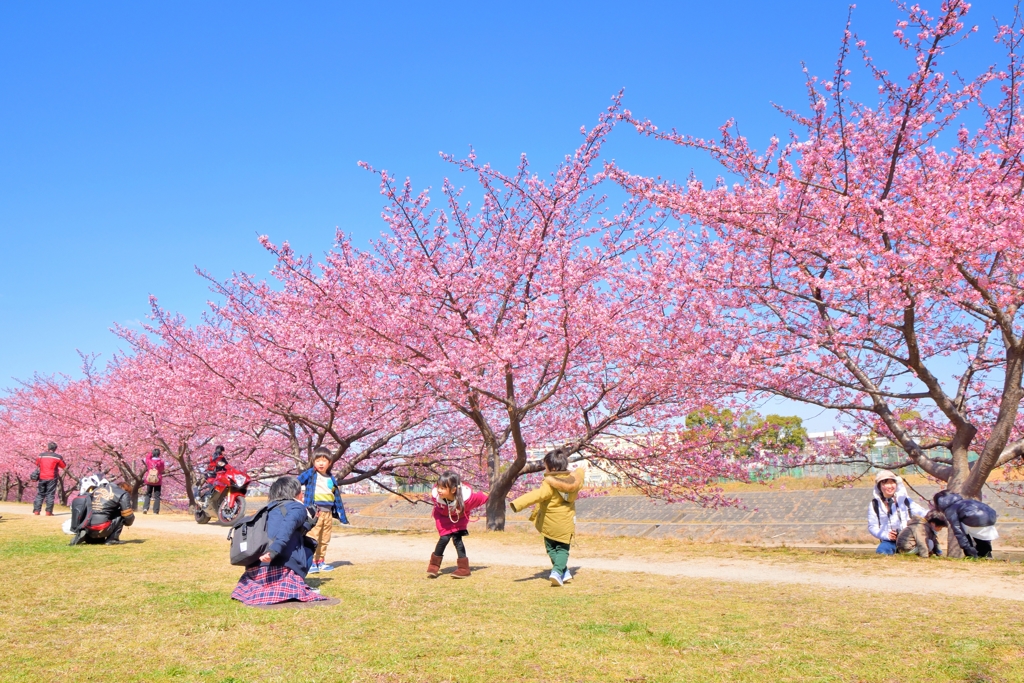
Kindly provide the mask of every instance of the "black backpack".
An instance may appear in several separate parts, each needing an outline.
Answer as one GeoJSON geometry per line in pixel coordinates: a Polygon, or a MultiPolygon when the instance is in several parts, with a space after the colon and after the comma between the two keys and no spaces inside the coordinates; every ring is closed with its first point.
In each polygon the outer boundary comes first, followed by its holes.
{"type": "Polygon", "coordinates": [[[233,525],[227,537],[231,542],[230,563],[237,566],[252,567],[260,564],[260,557],[267,552],[271,542],[267,529],[267,525],[270,511],[277,506],[276,502],[267,505],[252,515],[245,517],[233,525]]]}
{"type": "MultiPolygon", "coordinates": [[[[880,508],[878,498],[873,498],[872,501],[873,508],[877,519],[880,520],[880,508]]],[[[913,516],[911,509],[909,496],[903,500],[908,517],[908,519],[913,516]]],[[[891,511],[886,515],[891,517],[891,511]]],[[[898,510],[898,502],[896,506],[898,510]]]]}

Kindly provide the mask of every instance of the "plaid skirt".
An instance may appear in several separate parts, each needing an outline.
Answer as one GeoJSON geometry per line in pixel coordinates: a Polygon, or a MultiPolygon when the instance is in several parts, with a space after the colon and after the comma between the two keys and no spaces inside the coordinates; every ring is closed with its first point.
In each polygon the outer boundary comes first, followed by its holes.
{"type": "Polygon", "coordinates": [[[323,600],[327,598],[311,590],[299,575],[284,566],[275,566],[260,565],[246,569],[232,593],[231,598],[238,600],[247,605],[268,605],[293,600],[304,602],[323,600]]]}

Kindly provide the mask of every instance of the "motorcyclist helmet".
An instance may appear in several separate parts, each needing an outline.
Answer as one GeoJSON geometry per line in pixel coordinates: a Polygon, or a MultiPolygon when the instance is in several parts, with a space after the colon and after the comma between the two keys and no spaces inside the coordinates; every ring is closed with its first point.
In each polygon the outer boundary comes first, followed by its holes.
{"type": "Polygon", "coordinates": [[[87,475],[80,480],[80,485],[79,492],[81,496],[88,493],[99,486],[109,483],[105,477],[101,474],[97,473],[92,475],[87,475]]]}

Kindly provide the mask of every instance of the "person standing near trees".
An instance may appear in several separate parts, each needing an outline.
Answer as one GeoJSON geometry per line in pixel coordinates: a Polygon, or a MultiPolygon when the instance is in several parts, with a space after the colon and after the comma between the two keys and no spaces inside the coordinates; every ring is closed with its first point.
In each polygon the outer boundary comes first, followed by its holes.
{"type": "Polygon", "coordinates": [[[333,527],[333,521],[336,517],[342,524],[349,524],[341,497],[340,486],[330,473],[332,458],[330,450],[321,446],[313,450],[313,467],[306,470],[298,476],[297,481],[305,487],[303,502],[315,517],[315,522],[308,535],[317,543],[310,572],[314,573],[331,571],[335,568],[325,562],[326,551],[331,538],[333,527]]]}
{"type": "Polygon", "coordinates": [[[517,498],[509,504],[514,513],[536,504],[537,508],[530,518],[544,538],[546,551],[552,563],[552,570],[549,578],[552,586],[560,587],[573,579],[568,567],[568,558],[575,531],[575,502],[582,487],[585,475],[585,464],[570,473],[568,470],[568,456],[557,449],[546,454],[543,459],[545,474],[541,487],[517,498]]]}
{"type": "Polygon", "coordinates": [[[142,513],[147,515],[152,498],[154,514],[159,514],[162,485],[162,478],[166,467],[159,448],[154,448],[151,453],[144,461],[146,469],[145,481],[146,489],[142,513]]]}
{"type": "Polygon", "coordinates": [[[47,451],[39,455],[35,461],[38,479],[37,492],[34,502],[33,509],[33,515],[39,515],[45,499],[46,508],[45,515],[52,516],[54,506],[58,475],[61,468],[66,468],[66,464],[61,455],[56,453],[58,447],[56,443],[51,441],[47,446],[47,451]]]}
{"type": "Polygon", "coordinates": [[[868,532],[880,541],[876,549],[876,554],[893,555],[897,553],[897,539],[901,531],[907,527],[914,516],[923,517],[928,513],[922,506],[910,500],[900,478],[890,471],[880,470],[876,475],[872,498],[868,512],[868,532]]]}
{"type": "Polygon", "coordinates": [[[449,542],[453,543],[457,556],[457,569],[451,576],[458,579],[472,576],[464,544],[463,537],[468,534],[469,515],[472,510],[485,504],[489,496],[481,492],[474,492],[467,486],[462,484],[460,475],[453,471],[445,471],[440,477],[431,494],[433,501],[432,515],[440,537],[428,564],[427,574],[428,578],[437,578],[439,574],[444,552],[449,542]]]}

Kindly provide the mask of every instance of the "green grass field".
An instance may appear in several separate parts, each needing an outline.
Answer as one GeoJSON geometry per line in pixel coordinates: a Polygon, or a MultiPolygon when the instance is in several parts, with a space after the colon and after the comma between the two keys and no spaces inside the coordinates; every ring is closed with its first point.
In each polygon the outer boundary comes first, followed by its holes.
{"type": "Polygon", "coordinates": [[[67,538],[42,520],[7,515],[0,523],[0,678],[4,681],[214,681],[742,681],[1024,681],[1024,617],[1019,603],[843,592],[584,571],[574,584],[558,590],[530,570],[505,567],[480,568],[469,581],[424,578],[421,564],[395,563],[341,567],[320,580],[323,593],[341,598],[341,606],[299,610],[259,610],[245,607],[228,599],[240,571],[228,565],[226,543],[206,538],[132,533],[144,542],[112,547],[67,547],[67,538]]]}

